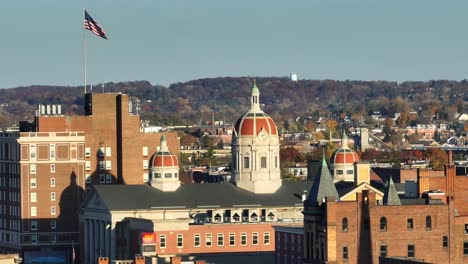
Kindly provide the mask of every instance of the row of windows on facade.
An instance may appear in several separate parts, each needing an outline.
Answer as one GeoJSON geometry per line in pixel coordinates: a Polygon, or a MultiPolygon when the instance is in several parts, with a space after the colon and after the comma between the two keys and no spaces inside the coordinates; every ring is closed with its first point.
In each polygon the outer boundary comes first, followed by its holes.
{"type": "Polygon", "coordinates": [[[16,202],[20,202],[19,196],[20,196],[18,191],[2,191],[4,190],[0,191],[0,201],[16,202]]]}
{"type": "MultiPolygon", "coordinates": [[[[243,157],[243,165],[242,165],[244,169],[251,169],[249,168],[254,165],[250,163],[250,157],[243,157]]],[[[265,169],[268,168],[267,165],[267,157],[263,156],[261,157],[260,158],[260,167],[261,169],[265,169]]],[[[278,157],[275,156],[274,159],[274,167],[277,168],[278,168],[278,157]]],[[[234,161],[234,168],[238,169],[236,162],[236,158],[234,161]]]]}
{"type": "MultiPolygon", "coordinates": [[[[15,216],[19,217],[20,215],[20,208],[19,206],[11,205],[6,205],[0,204],[0,214],[3,215],[15,216]]],[[[1,226],[1,219],[0,221],[0,228],[1,226]]]]}
{"type": "Polygon", "coordinates": [[[19,144],[15,143],[11,143],[5,142],[4,143],[0,143],[0,160],[19,160],[19,144]]]}
{"type": "MultiPolygon", "coordinates": [[[[380,220],[380,230],[382,231],[386,231],[388,226],[387,218],[385,217],[381,217],[380,220]]],[[[429,214],[425,219],[425,226],[426,230],[431,230],[432,228],[432,218],[429,214]]],[[[347,219],[346,217],[342,219],[342,230],[343,232],[347,232],[348,230],[348,217],[347,219]]],[[[415,224],[413,218],[408,218],[407,221],[407,229],[414,229],[415,224]]]]}
{"type": "MultiPolygon", "coordinates": [[[[105,157],[103,156],[110,157],[112,156],[112,151],[111,147],[100,147],[98,150],[98,156],[101,157],[105,157]]],[[[92,153],[91,147],[86,147],[85,150],[85,157],[91,157],[92,153]]],[[[147,146],[143,146],[142,149],[142,155],[146,157],[149,153],[149,149],[147,146]]],[[[158,152],[160,150],[160,146],[158,146],[157,149],[158,152]]]]}
{"type": "MultiPolygon", "coordinates": [[[[193,241],[193,247],[201,247],[203,242],[201,234],[194,234],[193,241]]],[[[258,232],[251,232],[251,238],[250,245],[259,245],[260,241],[259,242],[260,237],[258,232]]],[[[204,243],[205,247],[209,247],[213,246],[213,235],[210,233],[205,234],[205,239],[204,243]]],[[[169,242],[166,235],[159,235],[159,248],[165,248],[169,242]]],[[[240,234],[240,246],[248,246],[248,235],[245,231],[240,234]]],[[[224,246],[224,233],[216,233],[216,246],[224,246]]],[[[228,233],[228,246],[236,246],[236,233],[228,233]]],[[[182,248],[184,245],[184,236],[181,234],[177,234],[176,239],[176,244],[178,248],[182,248]]],[[[263,232],[263,245],[270,245],[270,232],[263,232]]]]}
{"type": "Polygon", "coordinates": [[[11,232],[6,232],[0,231],[0,240],[2,241],[9,242],[14,244],[18,244],[20,241],[20,235],[18,233],[14,232],[10,233],[11,232]]]}
{"type": "Polygon", "coordinates": [[[5,229],[20,231],[20,220],[8,219],[10,220],[4,219],[2,220],[0,220],[0,229],[6,230],[5,229]]]}
{"type": "MultiPolygon", "coordinates": [[[[35,220],[31,220],[30,223],[30,230],[33,231],[37,231],[38,229],[38,222],[35,220]]],[[[51,220],[50,223],[50,228],[51,230],[55,230],[56,228],[56,220],[51,220]]]]}
{"type": "Polygon", "coordinates": [[[278,232],[276,234],[276,247],[279,251],[280,247],[283,250],[288,250],[288,249],[292,251],[301,252],[301,248],[300,245],[302,245],[302,241],[301,237],[295,237],[295,235],[288,236],[287,232],[282,234],[278,232]],[[281,247],[281,242],[283,243],[282,248],[281,247]],[[297,247],[296,245],[297,242],[297,247]]]}
{"type": "MultiPolygon", "coordinates": [[[[346,174],[348,175],[352,175],[354,174],[354,170],[346,170],[346,174]]],[[[343,175],[344,173],[344,171],[342,170],[336,170],[336,174],[339,175],[343,175]]],[[[333,174],[334,172],[332,169],[331,173],[333,174]]]]}
{"type": "MultiPolygon", "coordinates": [[[[32,203],[36,203],[37,201],[37,193],[35,192],[31,192],[30,195],[30,202],[32,203]]],[[[55,192],[51,192],[50,195],[50,201],[56,201],[56,194],[55,192]]]]}
{"type": "MultiPolygon", "coordinates": [[[[30,174],[37,174],[37,168],[36,164],[30,164],[29,166],[30,170],[30,174]]],[[[51,173],[55,173],[56,171],[56,164],[52,163],[51,165],[50,163],[50,171],[51,173]]]]}
{"type": "Polygon", "coordinates": [[[225,210],[222,212],[218,212],[211,210],[207,210],[206,215],[206,222],[220,223],[225,222],[248,222],[269,221],[273,221],[277,218],[273,212],[268,212],[268,215],[266,209],[261,209],[259,213],[253,211],[249,211],[249,209],[242,209],[242,212],[237,213],[230,210],[225,210]]]}
{"type": "MultiPolygon", "coordinates": [[[[30,188],[33,189],[37,188],[38,187],[37,180],[36,178],[30,178],[30,188]]],[[[55,187],[56,185],[56,179],[54,178],[50,178],[50,187],[55,187]]],[[[52,197],[52,194],[51,195],[52,197]]]]}
{"type": "MultiPolygon", "coordinates": [[[[30,211],[30,216],[32,217],[36,217],[37,215],[37,211],[38,211],[36,206],[31,206],[30,211]]],[[[56,215],[56,206],[54,205],[50,207],[50,215],[56,215]]]]}
{"type": "Polygon", "coordinates": [[[15,174],[15,175],[19,173],[19,164],[17,163],[0,163],[0,173],[5,174],[15,174]]]}

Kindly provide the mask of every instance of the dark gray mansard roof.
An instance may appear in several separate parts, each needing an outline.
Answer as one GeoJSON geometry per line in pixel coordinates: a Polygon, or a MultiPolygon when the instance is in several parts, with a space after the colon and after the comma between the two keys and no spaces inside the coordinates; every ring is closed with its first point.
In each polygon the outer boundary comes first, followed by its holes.
{"type": "Polygon", "coordinates": [[[312,182],[308,181],[300,181],[294,182],[284,181],[281,187],[274,194],[255,194],[236,187],[229,183],[220,183],[198,184],[193,183],[183,184],[174,192],[163,192],[147,185],[99,185],[95,186],[95,190],[106,205],[110,211],[116,211],[146,209],[169,209],[186,208],[190,209],[195,208],[210,208],[259,207],[288,207],[295,206],[302,207],[302,195],[304,191],[310,190],[312,182]]]}

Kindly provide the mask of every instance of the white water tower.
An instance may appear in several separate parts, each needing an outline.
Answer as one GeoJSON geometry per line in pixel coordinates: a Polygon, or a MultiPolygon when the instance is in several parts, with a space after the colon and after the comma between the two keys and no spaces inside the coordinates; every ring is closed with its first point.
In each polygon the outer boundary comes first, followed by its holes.
{"type": "Polygon", "coordinates": [[[290,78],[291,81],[296,82],[298,81],[298,78],[296,73],[291,73],[290,78]]]}

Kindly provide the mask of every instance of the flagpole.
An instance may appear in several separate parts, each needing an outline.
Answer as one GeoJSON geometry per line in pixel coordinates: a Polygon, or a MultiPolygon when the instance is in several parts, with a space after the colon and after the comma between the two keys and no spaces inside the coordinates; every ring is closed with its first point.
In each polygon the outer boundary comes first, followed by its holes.
{"type": "MultiPolygon", "coordinates": [[[[86,96],[87,91],[86,87],[87,83],[87,74],[86,63],[87,65],[86,58],[86,50],[85,33],[85,27],[83,26],[82,25],[83,29],[83,55],[84,73],[84,93],[86,96]]],[[[83,17],[85,17],[85,8],[83,8],[83,17]]]]}

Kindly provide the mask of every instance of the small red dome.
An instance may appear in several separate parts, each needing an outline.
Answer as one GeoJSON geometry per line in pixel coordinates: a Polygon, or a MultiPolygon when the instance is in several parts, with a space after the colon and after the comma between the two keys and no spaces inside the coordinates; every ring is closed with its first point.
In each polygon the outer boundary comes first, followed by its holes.
{"type": "Polygon", "coordinates": [[[332,157],[331,161],[332,160],[334,164],[352,164],[356,162],[359,162],[359,157],[356,152],[349,148],[340,148],[333,153],[332,157]]]}
{"type": "Polygon", "coordinates": [[[238,136],[249,136],[258,135],[262,128],[267,134],[274,135],[278,135],[277,128],[272,118],[263,112],[251,113],[253,112],[248,112],[241,116],[236,123],[234,128],[238,136]]]}
{"type": "Polygon", "coordinates": [[[178,166],[178,161],[177,157],[170,152],[164,152],[160,151],[156,153],[155,153],[152,158],[152,166],[155,167],[174,167],[178,166]]]}

